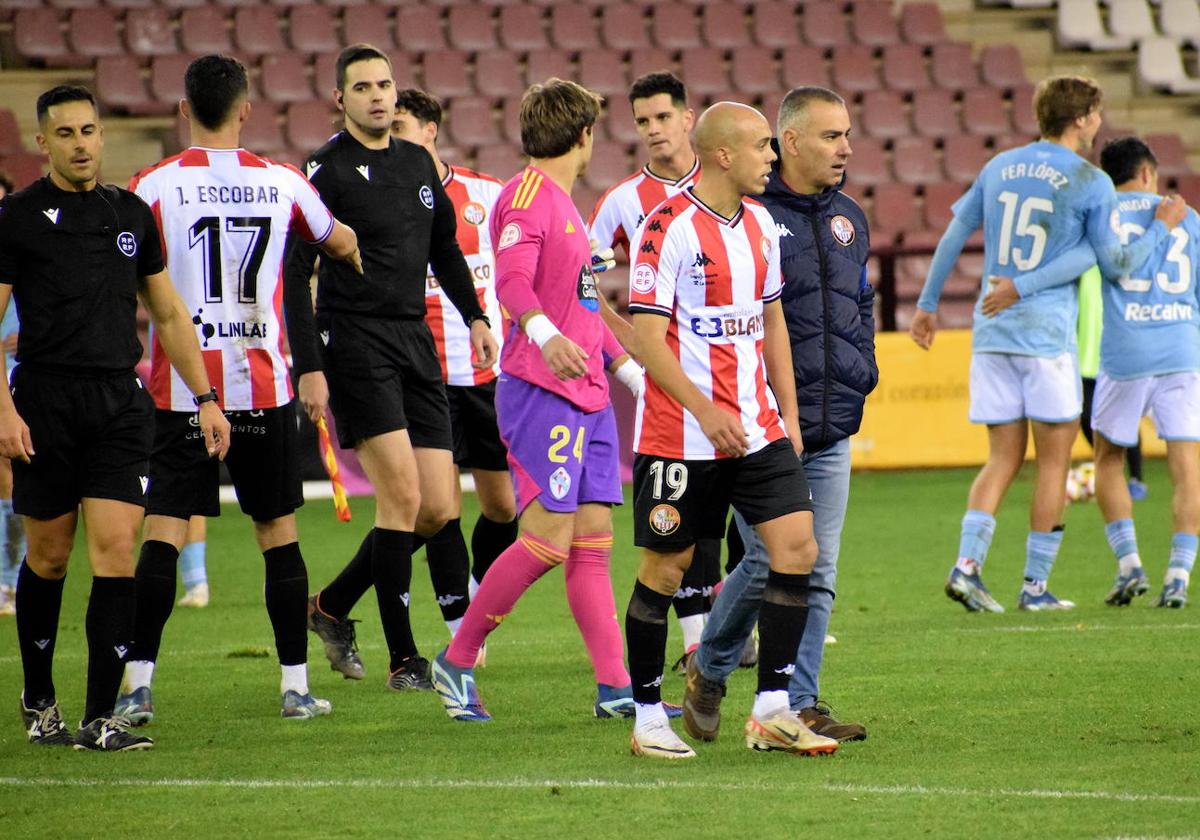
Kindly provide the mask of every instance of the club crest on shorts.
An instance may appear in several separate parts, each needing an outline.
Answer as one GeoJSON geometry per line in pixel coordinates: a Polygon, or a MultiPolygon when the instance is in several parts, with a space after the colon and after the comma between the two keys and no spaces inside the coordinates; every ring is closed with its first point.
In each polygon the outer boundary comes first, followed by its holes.
{"type": "Polygon", "coordinates": [[[830,229],[835,239],[843,246],[848,246],[854,242],[856,235],[856,231],[852,222],[845,215],[836,215],[830,221],[830,229]]]}
{"type": "Polygon", "coordinates": [[[481,203],[474,201],[469,201],[462,207],[461,214],[463,220],[472,225],[477,226],[481,225],[486,219],[486,209],[481,203]]]}
{"type": "Polygon", "coordinates": [[[674,506],[667,504],[659,504],[650,511],[648,519],[651,529],[656,533],[663,536],[667,536],[675,532],[679,527],[681,520],[680,514],[674,506]]]}
{"type": "Polygon", "coordinates": [[[551,495],[556,499],[560,500],[564,498],[570,490],[571,484],[571,476],[563,467],[559,467],[550,475],[549,482],[549,487],[551,495]]]}
{"type": "Polygon", "coordinates": [[[514,222],[510,222],[503,228],[497,245],[498,249],[504,249],[520,241],[522,234],[520,227],[514,222]]]}
{"type": "Polygon", "coordinates": [[[117,235],[116,242],[118,248],[126,257],[134,257],[137,252],[137,240],[133,233],[127,231],[123,231],[117,235]]]}
{"type": "Polygon", "coordinates": [[[639,293],[647,293],[653,290],[656,284],[657,276],[655,269],[651,266],[643,263],[638,265],[634,268],[631,285],[634,290],[639,293]]]}

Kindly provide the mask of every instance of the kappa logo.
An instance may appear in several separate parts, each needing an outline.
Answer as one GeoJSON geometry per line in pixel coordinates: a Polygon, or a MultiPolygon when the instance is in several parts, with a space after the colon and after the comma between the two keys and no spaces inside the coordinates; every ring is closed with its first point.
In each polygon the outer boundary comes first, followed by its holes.
{"type": "Polygon", "coordinates": [[[319,171],[323,164],[311,161],[310,161],[306,163],[306,177],[311,180],[312,177],[319,171]]]}
{"type": "Polygon", "coordinates": [[[642,685],[645,688],[661,687],[663,680],[663,676],[659,675],[657,678],[650,682],[642,685]]]}
{"type": "Polygon", "coordinates": [[[645,213],[639,214],[638,218],[634,226],[636,230],[636,228],[640,226],[645,219],[645,213]]]}
{"type": "Polygon", "coordinates": [[[661,224],[657,219],[652,219],[646,226],[646,230],[652,232],[660,232],[663,230],[663,226],[661,224]]]}
{"type": "Polygon", "coordinates": [[[791,676],[795,672],[795,667],[794,663],[790,663],[780,668],[774,670],[774,672],[783,675],[791,676]]]}
{"type": "Polygon", "coordinates": [[[442,595],[437,597],[437,602],[440,607],[444,607],[449,606],[460,600],[464,600],[466,596],[460,595],[442,595]]]}
{"type": "Polygon", "coordinates": [[[113,648],[119,659],[124,659],[124,658],[128,652],[127,646],[122,645],[118,645],[113,648]]]}
{"type": "Polygon", "coordinates": [[[53,208],[51,209],[47,209],[42,211],[45,216],[54,224],[56,225],[58,221],[60,212],[60,208],[53,208]]]}
{"type": "Polygon", "coordinates": [[[794,235],[790,229],[785,224],[781,223],[776,223],[777,231],[780,238],[793,236],[794,235]]]}
{"type": "Polygon", "coordinates": [[[432,210],[434,205],[434,194],[431,188],[423,184],[419,190],[419,198],[422,204],[428,209],[432,210]]]}
{"type": "Polygon", "coordinates": [[[147,492],[148,486],[148,476],[139,476],[139,483],[140,483],[143,495],[147,492]]]}
{"type": "Polygon", "coordinates": [[[691,267],[697,268],[701,268],[713,265],[716,263],[702,251],[697,253],[691,267]]]}
{"type": "MultiPolygon", "coordinates": [[[[361,176],[366,180],[370,181],[369,170],[369,165],[360,165],[355,167],[361,176]]],[[[432,205],[430,202],[430,208],[432,205]]]]}
{"type": "Polygon", "coordinates": [[[646,241],[640,248],[641,253],[658,255],[659,253],[653,241],[646,241]]]}

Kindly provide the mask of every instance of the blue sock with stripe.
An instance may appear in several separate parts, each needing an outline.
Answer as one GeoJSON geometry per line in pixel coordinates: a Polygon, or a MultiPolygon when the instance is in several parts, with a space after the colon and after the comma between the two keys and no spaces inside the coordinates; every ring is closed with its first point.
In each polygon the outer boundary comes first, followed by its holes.
{"type": "Polygon", "coordinates": [[[1024,576],[1026,581],[1037,584],[1044,584],[1048,579],[1060,549],[1063,537],[1063,531],[1060,527],[1048,532],[1029,532],[1027,539],[1027,558],[1025,566],[1024,576]]]}
{"type": "Polygon", "coordinates": [[[1113,521],[1105,526],[1105,534],[1109,545],[1119,565],[1121,575],[1128,575],[1141,566],[1138,550],[1134,523],[1132,519],[1127,518],[1113,521]]]}
{"type": "Polygon", "coordinates": [[[968,510],[962,520],[960,542],[958,553],[957,567],[967,574],[972,574],[982,569],[986,559],[995,530],[996,521],[993,516],[982,511],[968,510]]]}
{"type": "Polygon", "coordinates": [[[1175,533],[1172,537],[1170,556],[1167,572],[1167,583],[1181,578],[1186,585],[1190,578],[1190,573],[1194,564],[1200,539],[1195,534],[1185,533],[1175,533]]]}
{"type": "Polygon", "coordinates": [[[179,555],[179,568],[181,580],[185,590],[190,589],[199,584],[207,582],[206,567],[206,541],[198,541],[184,546],[179,555]]]}

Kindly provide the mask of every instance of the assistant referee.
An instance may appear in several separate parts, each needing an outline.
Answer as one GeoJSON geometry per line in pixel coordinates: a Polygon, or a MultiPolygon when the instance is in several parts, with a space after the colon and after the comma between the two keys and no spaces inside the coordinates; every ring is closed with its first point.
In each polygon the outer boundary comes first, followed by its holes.
{"type": "Polygon", "coordinates": [[[38,147],[49,156],[50,174],[0,204],[0,313],[14,297],[22,325],[10,393],[0,388],[0,454],[13,459],[15,511],[25,516],[29,552],[19,571],[16,603],[18,636],[24,673],[21,709],[29,741],[106,752],[152,747],[151,739],[131,733],[112,710],[133,636],[134,604],[133,551],[144,510],[155,409],[133,369],[143,353],[137,337],[136,310],[139,297],[149,311],[160,342],[195,397],[208,454],[224,457],[231,429],[218,407],[204,367],[193,325],[165,270],[157,228],[150,208],[131,192],[96,182],[104,139],[93,96],[85,87],[57,86],[37,98],[38,147]],[[85,621],[89,649],[86,704],[79,731],[72,736],[64,723],[52,679],[52,664],[65,575],[81,507],[94,577],[85,621]]]}

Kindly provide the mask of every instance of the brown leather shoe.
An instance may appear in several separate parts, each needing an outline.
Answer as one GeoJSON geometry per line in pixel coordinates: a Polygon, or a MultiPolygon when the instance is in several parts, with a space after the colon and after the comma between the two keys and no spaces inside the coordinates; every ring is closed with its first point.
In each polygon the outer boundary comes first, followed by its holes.
{"type": "Polygon", "coordinates": [[[720,705],[725,693],[725,686],[704,676],[697,668],[696,659],[693,655],[687,663],[685,694],[683,701],[683,720],[687,732],[695,738],[705,741],[712,741],[716,739],[720,724],[720,705]]]}
{"type": "Polygon", "coordinates": [[[830,707],[820,700],[813,706],[807,707],[799,711],[802,720],[813,732],[840,742],[865,740],[867,736],[867,731],[861,723],[841,722],[832,717],[830,707]]]}

